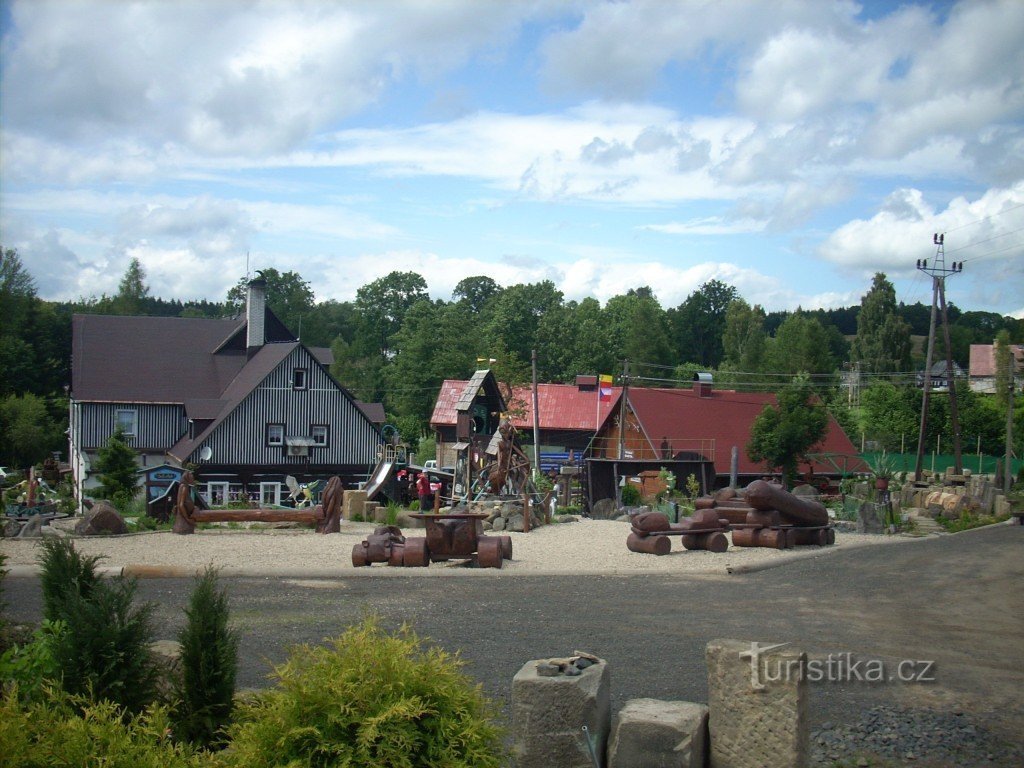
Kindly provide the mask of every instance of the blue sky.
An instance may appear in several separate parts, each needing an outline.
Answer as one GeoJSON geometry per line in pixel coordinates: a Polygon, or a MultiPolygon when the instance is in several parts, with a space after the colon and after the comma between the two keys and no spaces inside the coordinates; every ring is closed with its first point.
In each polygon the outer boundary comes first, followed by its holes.
{"type": "Polygon", "coordinates": [[[140,259],[155,296],[221,300],[249,265],[298,271],[321,299],[351,300],[359,286],[395,270],[420,272],[434,297],[446,299],[461,278],[486,273],[503,285],[551,279],[569,299],[607,298],[649,284],[665,308],[675,306],[707,279],[719,279],[769,310],[857,304],[876,270],[888,274],[903,302],[930,301],[930,282],[914,268],[917,258],[935,258],[932,232],[946,232],[947,260],[965,261],[964,272],[947,280],[947,298],[961,306],[1024,317],[1024,2],[898,3],[779,0],[599,2],[398,1],[302,2],[37,0],[2,3],[0,55],[0,233],[4,247],[17,247],[43,298],[60,300],[114,292],[131,258],[140,259]]]}

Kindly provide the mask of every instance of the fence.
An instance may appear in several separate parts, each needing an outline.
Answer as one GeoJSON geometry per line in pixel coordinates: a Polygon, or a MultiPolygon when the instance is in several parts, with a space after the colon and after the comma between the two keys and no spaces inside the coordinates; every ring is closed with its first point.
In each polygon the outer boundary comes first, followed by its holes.
{"type": "MultiPolygon", "coordinates": [[[[962,467],[976,474],[995,474],[1002,471],[1005,464],[1005,457],[965,452],[962,456],[962,467]]],[[[925,454],[922,465],[923,470],[945,473],[947,468],[955,465],[954,454],[940,454],[933,452],[925,454]]],[[[886,453],[887,458],[892,461],[895,471],[915,472],[917,453],[886,453]]],[[[867,452],[860,454],[870,465],[880,456],[882,452],[867,452]]],[[[1014,477],[1019,473],[1023,462],[1019,459],[1011,459],[1011,471],[1014,477]]]]}

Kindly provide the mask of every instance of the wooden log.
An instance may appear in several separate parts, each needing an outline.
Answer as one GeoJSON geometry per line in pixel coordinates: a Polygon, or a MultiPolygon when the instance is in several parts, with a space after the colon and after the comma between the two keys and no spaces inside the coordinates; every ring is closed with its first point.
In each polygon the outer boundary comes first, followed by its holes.
{"type": "Polygon", "coordinates": [[[746,514],[745,524],[756,527],[777,527],[781,524],[780,513],[775,510],[766,511],[752,510],[746,514]]]}
{"type": "Polygon", "coordinates": [[[759,510],[778,510],[785,521],[795,525],[810,526],[819,526],[828,525],[829,521],[827,510],[820,502],[796,496],[786,491],[780,486],[761,480],[756,480],[749,484],[745,492],[745,498],[750,505],[759,510]]]}
{"type": "Polygon", "coordinates": [[[631,551],[641,553],[653,554],[659,556],[668,554],[671,550],[671,540],[666,536],[653,536],[641,537],[631,532],[627,538],[627,548],[631,551]]]}
{"type": "Polygon", "coordinates": [[[192,518],[195,523],[206,522],[297,522],[311,524],[315,524],[323,513],[321,508],[318,514],[317,508],[286,509],[233,509],[197,510],[192,513],[192,518]]]}
{"type": "Polygon", "coordinates": [[[501,568],[504,560],[502,549],[501,542],[497,537],[484,537],[478,541],[477,558],[477,566],[484,568],[501,568]]]}
{"type": "Polygon", "coordinates": [[[732,530],[732,545],[740,547],[761,547],[781,549],[787,548],[788,544],[787,529],[748,528],[732,530]]]}
{"type": "Polygon", "coordinates": [[[689,550],[703,550],[718,553],[724,552],[728,549],[729,543],[727,538],[724,532],[712,532],[708,533],[687,535],[682,536],[682,542],[684,547],[689,550]]]}

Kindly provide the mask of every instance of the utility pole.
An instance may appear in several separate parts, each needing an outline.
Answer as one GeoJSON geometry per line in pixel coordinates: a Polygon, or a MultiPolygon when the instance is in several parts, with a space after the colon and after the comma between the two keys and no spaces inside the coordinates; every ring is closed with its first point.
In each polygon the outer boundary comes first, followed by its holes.
{"type": "Polygon", "coordinates": [[[533,417],[534,457],[534,467],[533,476],[535,480],[540,472],[539,417],[538,377],[537,370],[537,354],[536,350],[532,350],[531,358],[532,362],[532,395],[533,417]]]}
{"type": "Polygon", "coordinates": [[[622,388],[620,404],[619,431],[619,442],[617,456],[620,459],[625,458],[625,433],[626,411],[626,404],[628,392],[629,370],[629,360],[624,360],[623,365],[622,384],[622,388]]]}
{"type": "Polygon", "coordinates": [[[1011,345],[1008,357],[1008,388],[1005,454],[1004,475],[1004,493],[1008,495],[1013,484],[1011,471],[1013,410],[1015,391],[1015,356],[1011,345]]]}
{"type": "Polygon", "coordinates": [[[952,363],[950,339],[944,293],[945,276],[962,272],[963,263],[952,262],[951,267],[946,267],[944,253],[944,234],[935,233],[933,237],[933,244],[938,248],[933,265],[929,267],[927,259],[917,259],[917,269],[931,276],[933,291],[922,400],[922,405],[915,473],[915,482],[921,482],[931,389],[931,372],[935,338],[936,313],[941,299],[947,367],[946,373],[951,403],[951,415],[954,443],[955,474],[962,474],[959,420],[955,397],[955,379],[952,363]]]}

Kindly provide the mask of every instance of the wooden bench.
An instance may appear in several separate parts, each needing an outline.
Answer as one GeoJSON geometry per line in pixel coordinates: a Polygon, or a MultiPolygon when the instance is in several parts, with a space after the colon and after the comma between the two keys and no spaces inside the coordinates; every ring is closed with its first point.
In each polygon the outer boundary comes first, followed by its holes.
{"type": "Polygon", "coordinates": [[[714,552],[723,552],[728,549],[729,543],[725,535],[728,525],[726,521],[719,519],[716,510],[696,510],[693,516],[674,525],[668,524],[668,518],[662,513],[646,513],[637,517],[631,527],[631,532],[627,538],[627,548],[634,552],[659,555],[667,555],[671,550],[671,536],[680,536],[684,547],[689,550],[704,550],[714,552]]]}

